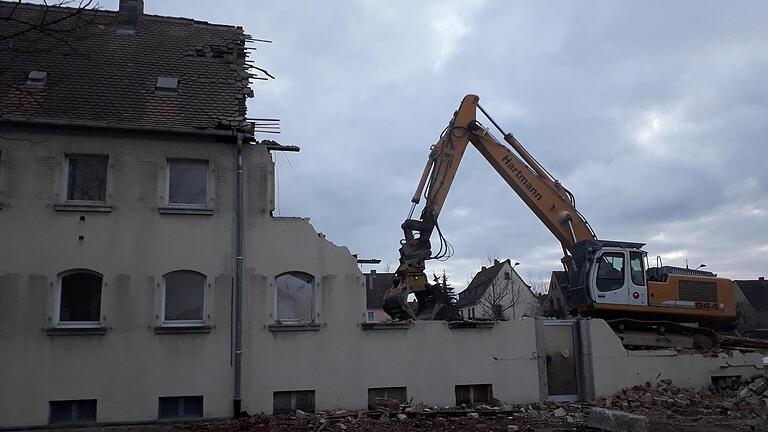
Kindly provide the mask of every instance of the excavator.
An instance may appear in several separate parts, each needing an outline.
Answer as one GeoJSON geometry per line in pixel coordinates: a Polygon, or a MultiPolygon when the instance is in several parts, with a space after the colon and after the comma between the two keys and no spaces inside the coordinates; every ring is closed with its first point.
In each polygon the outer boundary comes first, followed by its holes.
{"type": "Polygon", "coordinates": [[[576,208],[574,196],[529,153],[512,134],[504,131],[479,103],[479,96],[469,94],[465,97],[435,144],[430,147],[430,153],[411,203],[410,213],[402,225],[404,234],[399,251],[400,256],[392,287],[385,294],[382,301],[384,311],[396,320],[462,320],[444,292],[427,281],[424,262],[431,259],[443,259],[449,255],[451,248],[440,229],[438,218],[467,147],[471,143],[559,241],[563,252],[563,270],[553,272],[556,289],[562,289],[573,314],[606,319],[626,346],[641,347],[683,346],[708,349],[717,343],[716,330],[729,328],[735,320],[736,314],[732,282],[705,271],[663,265],[659,256],[656,267],[650,268],[643,243],[599,239],[586,219],[576,208]],[[477,118],[480,111],[499,132],[507,145],[502,144],[477,118]],[[433,253],[430,239],[436,230],[439,238],[439,249],[433,253]],[[419,219],[412,217],[423,195],[425,202],[419,219]],[[410,295],[416,296],[415,307],[407,301],[410,295]]]}

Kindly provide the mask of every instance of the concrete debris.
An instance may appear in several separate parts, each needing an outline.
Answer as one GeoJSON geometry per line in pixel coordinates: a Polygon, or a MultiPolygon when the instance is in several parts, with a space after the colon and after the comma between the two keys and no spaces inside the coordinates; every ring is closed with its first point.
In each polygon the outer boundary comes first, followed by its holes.
{"type": "Polygon", "coordinates": [[[191,423],[175,425],[178,432],[219,432],[276,431],[365,431],[382,432],[391,430],[420,432],[473,430],[519,432],[542,431],[546,432],[585,431],[587,427],[598,428],[608,431],[695,431],[722,432],[768,430],[768,379],[758,376],[745,380],[734,377],[714,377],[713,382],[708,388],[697,390],[675,386],[671,380],[661,380],[655,385],[648,384],[625,389],[612,396],[589,402],[540,402],[521,405],[515,405],[496,401],[472,406],[440,407],[421,404],[404,404],[386,399],[377,401],[374,409],[357,411],[327,411],[312,413],[298,410],[292,415],[256,416],[233,420],[191,423]]]}
{"type": "Polygon", "coordinates": [[[648,419],[646,416],[636,415],[621,411],[609,410],[602,408],[595,407],[590,409],[586,424],[590,427],[605,431],[614,432],[648,432],[648,419]]]}

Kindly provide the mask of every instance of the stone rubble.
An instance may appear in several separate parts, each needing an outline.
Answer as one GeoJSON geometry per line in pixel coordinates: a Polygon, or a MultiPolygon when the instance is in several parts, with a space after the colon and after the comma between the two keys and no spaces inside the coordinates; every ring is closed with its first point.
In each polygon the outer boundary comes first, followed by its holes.
{"type": "Polygon", "coordinates": [[[256,416],[223,421],[180,424],[175,426],[178,431],[197,432],[293,431],[300,430],[316,432],[323,431],[459,431],[468,430],[520,432],[547,431],[589,431],[588,426],[608,422],[604,430],[622,430],[625,421],[630,421],[638,431],[684,431],[731,432],[768,430],[768,379],[761,375],[744,380],[738,377],[716,377],[708,388],[697,390],[677,386],[670,380],[661,380],[655,385],[648,384],[625,389],[612,396],[589,402],[541,402],[515,405],[493,401],[471,406],[445,407],[405,404],[392,400],[376,400],[376,408],[356,412],[339,410],[314,413],[297,410],[292,415],[256,416]]]}

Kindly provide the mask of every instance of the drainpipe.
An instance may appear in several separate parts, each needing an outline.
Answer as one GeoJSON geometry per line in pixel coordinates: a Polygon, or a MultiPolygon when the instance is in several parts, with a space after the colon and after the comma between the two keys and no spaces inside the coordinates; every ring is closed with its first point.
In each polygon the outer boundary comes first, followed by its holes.
{"type": "Polygon", "coordinates": [[[244,206],[243,159],[243,142],[244,136],[242,132],[237,132],[237,163],[236,208],[236,262],[235,285],[235,318],[234,322],[235,330],[234,353],[234,393],[233,408],[235,417],[240,417],[242,412],[241,405],[242,345],[242,291],[243,269],[243,221],[244,217],[243,210],[244,206]]]}

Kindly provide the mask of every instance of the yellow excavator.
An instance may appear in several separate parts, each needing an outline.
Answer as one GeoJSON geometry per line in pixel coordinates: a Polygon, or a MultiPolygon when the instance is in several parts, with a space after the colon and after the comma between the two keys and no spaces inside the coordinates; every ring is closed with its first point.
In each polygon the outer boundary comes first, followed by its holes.
{"type": "Polygon", "coordinates": [[[576,209],[574,196],[535,160],[511,133],[505,132],[479,104],[479,96],[467,95],[436,143],[430,149],[429,157],[412,200],[411,211],[402,225],[405,237],[401,241],[399,265],[391,288],[383,297],[383,308],[394,320],[461,320],[440,287],[430,285],[425,274],[425,260],[446,258],[451,248],[440,230],[438,218],[467,146],[471,143],[554,235],[562,246],[564,271],[553,272],[553,280],[558,281],[573,312],[580,315],[605,318],[627,346],[659,347],[664,346],[689,346],[708,348],[717,341],[713,330],[730,326],[736,317],[734,295],[731,281],[709,272],[660,265],[650,269],[643,243],[600,240],[582,214],[576,209]],[[476,118],[479,110],[499,132],[508,145],[501,144],[476,118]],[[438,234],[441,246],[433,253],[430,238],[435,230],[438,234]],[[413,214],[423,195],[425,203],[419,219],[414,219],[413,214]],[[416,306],[410,306],[407,298],[415,294],[416,306]]]}

